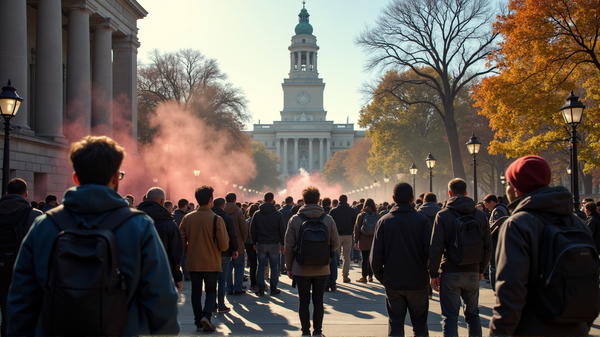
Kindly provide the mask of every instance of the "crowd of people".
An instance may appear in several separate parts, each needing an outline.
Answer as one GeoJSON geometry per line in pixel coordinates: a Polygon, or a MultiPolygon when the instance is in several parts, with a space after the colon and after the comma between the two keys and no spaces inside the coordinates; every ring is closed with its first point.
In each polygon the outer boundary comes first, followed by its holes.
{"type": "Polygon", "coordinates": [[[43,203],[28,202],[27,184],[20,178],[11,180],[0,202],[3,236],[9,231],[14,243],[4,241],[0,267],[2,335],[83,334],[179,334],[177,294],[189,280],[194,321],[198,331],[215,331],[212,316],[230,311],[225,296],[243,296],[252,291],[258,296],[278,296],[280,274],[289,276],[297,290],[302,335],[323,335],[324,293],[337,291],[338,268],[342,273],[341,282],[350,283],[350,263],[361,263],[361,276],[355,283],[380,282],[385,289],[389,336],[405,336],[405,317],[408,312],[414,335],[428,336],[427,318],[432,291],[438,291],[444,336],[458,336],[458,318],[462,307],[470,336],[482,336],[479,314],[479,287],[484,275],[490,281],[497,300],[490,326],[490,335],[586,335],[598,313],[598,254],[600,215],[593,200],[585,200],[582,213],[573,209],[572,196],[564,187],[550,187],[550,168],[544,159],[535,155],[518,158],[506,171],[508,185],[505,196],[487,195],[478,203],[467,195],[467,183],[458,177],[448,183],[448,198],[441,203],[433,192],[416,196],[411,185],[402,181],[394,186],[392,203],[363,199],[351,203],[343,193],[333,200],[308,185],[296,201],[290,195],[279,204],[271,191],[256,202],[240,202],[234,192],[218,197],[210,185],[195,188],[195,205],[184,198],[172,203],[160,187],[151,187],[137,206],[132,195],[121,196],[117,191],[124,172],[118,171],[126,152],[110,138],[89,136],[72,145],[70,155],[76,186],[66,191],[60,206],[57,197],[50,194],[43,203]],[[540,300],[537,276],[545,273],[545,257],[539,256],[549,229],[559,219],[569,224],[570,231],[585,234],[577,243],[578,254],[570,254],[555,271],[567,274],[569,263],[578,264],[574,275],[584,268],[587,276],[560,284],[575,295],[573,285],[584,288],[596,282],[595,292],[584,298],[563,298],[563,311],[550,318],[538,315],[540,302],[551,308],[553,304],[540,300]],[[117,277],[107,294],[75,284],[61,284],[68,255],[84,254],[58,240],[63,236],[84,236],[85,232],[104,237],[106,248],[119,257],[114,267],[117,277]],[[114,305],[120,295],[127,304],[126,315],[106,325],[104,308],[108,300],[114,305]],[[56,326],[63,316],[79,323],[69,327],[56,326]],[[80,308],[81,303],[97,303],[99,308],[80,308]],[[51,300],[60,293],[62,304],[51,300]],[[103,330],[94,330],[100,320],[103,330]],[[313,306],[311,323],[310,302],[313,306]]]}

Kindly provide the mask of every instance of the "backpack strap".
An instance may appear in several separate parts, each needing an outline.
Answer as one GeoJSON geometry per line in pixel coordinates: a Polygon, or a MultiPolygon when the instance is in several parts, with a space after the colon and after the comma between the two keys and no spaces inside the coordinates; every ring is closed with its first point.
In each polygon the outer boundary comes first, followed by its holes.
{"type": "MultiPolygon", "coordinates": [[[[134,216],[145,214],[145,213],[136,209],[133,209],[127,206],[123,206],[114,210],[98,223],[92,225],[92,227],[101,228],[113,231],[134,216]]],[[[82,224],[82,222],[78,222],[68,210],[62,205],[54,208],[46,213],[47,217],[51,219],[60,231],[77,228],[82,224]]]]}
{"type": "Polygon", "coordinates": [[[304,222],[310,220],[310,218],[309,218],[305,215],[301,213],[297,213],[297,214],[303,221],[304,222]]]}

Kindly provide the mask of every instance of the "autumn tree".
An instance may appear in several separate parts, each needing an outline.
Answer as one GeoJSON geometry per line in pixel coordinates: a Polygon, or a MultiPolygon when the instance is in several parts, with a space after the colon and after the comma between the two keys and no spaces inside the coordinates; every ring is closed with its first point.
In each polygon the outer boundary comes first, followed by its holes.
{"type": "Polygon", "coordinates": [[[325,163],[323,171],[323,177],[326,183],[331,186],[338,184],[344,188],[350,187],[351,186],[347,179],[344,164],[345,159],[348,157],[350,151],[348,149],[346,150],[338,151],[334,153],[330,160],[325,163]]]}
{"type": "Polygon", "coordinates": [[[436,91],[438,101],[402,101],[408,105],[427,105],[434,110],[443,122],[449,149],[453,173],[457,177],[465,177],[465,172],[462,162],[457,126],[455,106],[455,100],[463,88],[475,79],[488,74],[494,70],[494,66],[485,66],[484,61],[494,48],[497,35],[492,29],[494,14],[491,9],[490,0],[394,0],[383,10],[374,27],[367,29],[355,40],[369,55],[368,69],[396,69],[400,71],[412,71],[417,77],[402,80],[411,85],[417,85],[436,91]],[[424,69],[433,70],[434,74],[424,71],[424,69]]]}
{"type": "Polygon", "coordinates": [[[267,188],[273,190],[278,189],[282,184],[280,177],[281,172],[276,168],[279,161],[279,157],[274,152],[268,151],[264,143],[253,141],[250,144],[252,154],[256,167],[257,174],[255,178],[249,182],[247,186],[248,188],[261,191],[267,188]]]}
{"type": "Polygon", "coordinates": [[[367,139],[356,141],[352,147],[346,151],[349,152],[343,162],[346,177],[353,187],[362,187],[373,183],[374,175],[371,174],[368,169],[368,160],[370,156],[370,152],[373,144],[371,139],[367,139]]]}

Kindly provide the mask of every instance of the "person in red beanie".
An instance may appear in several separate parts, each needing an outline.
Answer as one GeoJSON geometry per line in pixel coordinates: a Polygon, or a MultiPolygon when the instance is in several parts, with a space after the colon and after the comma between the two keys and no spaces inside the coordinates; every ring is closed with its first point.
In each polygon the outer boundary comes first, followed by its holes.
{"type": "Polygon", "coordinates": [[[540,249],[543,231],[551,218],[562,218],[567,223],[571,223],[574,228],[590,232],[585,223],[573,213],[572,194],[564,186],[548,187],[551,180],[551,171],[547,162],[542,157],[530,155],[518,159],[510,165],[506,172],[507,183],[506,194],[510,202],[508,206],[511,214],[500,230],[496,255],[496,303],[490,325],[490,335],[497,336],[531,335],[544,336],[587,336],[592,322],[559,323],[542,319],[536,306],[535,289],[539,273],[540,249]]]}

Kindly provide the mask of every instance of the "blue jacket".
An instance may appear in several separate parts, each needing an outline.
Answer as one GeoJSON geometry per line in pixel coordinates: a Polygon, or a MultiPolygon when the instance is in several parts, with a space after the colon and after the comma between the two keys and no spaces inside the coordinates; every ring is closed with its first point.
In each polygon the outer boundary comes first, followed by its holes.
{"type": "MultiPolygon", "coordinates": [[[[178,297],[169,268],[169,263],[151,217],[146,216],[135,216],[114,231],[117,240],[123,272],[126,279],[129,322],[121,335],[179,334],[180,326],[177,319],[178,310],[177,303],[178,297]]],[[[49,264],[49,258],[54,239],[59,234],[59,229],[45,214],[36,219],[24,241],[16,261],[12,282],[8,296],[8,335],[42,335],[40,317],[49,264]]],[[[104,217],[112,210],[128,205],[121,195],[106,186],[89,184],[77,187],[73,187],[65,192],[63,204],[74,216],[77,220],[94,221],[104,217]]]]}

